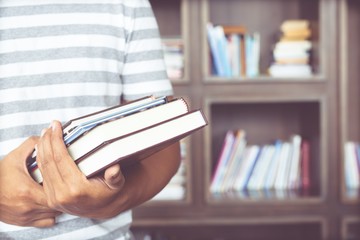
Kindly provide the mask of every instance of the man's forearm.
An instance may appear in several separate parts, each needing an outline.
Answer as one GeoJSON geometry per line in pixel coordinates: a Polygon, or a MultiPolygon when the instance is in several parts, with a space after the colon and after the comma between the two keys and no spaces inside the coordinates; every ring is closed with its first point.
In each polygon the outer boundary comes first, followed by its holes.
{"type": "Polygon", "coordinates": [[[164,188],[171,178],[176,172],[179,166],[181,160],[179,143],[175,143],[167,148],[154,154],[146,159],[142,160],[140,163],[122,170],[125,177],[125,185],[123,189],[120,193],[117,200],[117,208],[119,212],[127,210],[139,205],[155,196],[158,192],[164,188]]]}

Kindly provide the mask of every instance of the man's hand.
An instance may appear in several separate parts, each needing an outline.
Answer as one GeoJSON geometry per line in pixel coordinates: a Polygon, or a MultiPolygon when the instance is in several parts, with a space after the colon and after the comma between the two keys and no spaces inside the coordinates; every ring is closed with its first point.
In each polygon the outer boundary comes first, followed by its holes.
{"type": "Polygon", "coordinates": [[[26,159],[28,155],[30,155],[39,138],[35,137],[31,137],[16,149],[7,155],[0,163],[0,221],[10,224],[23,226],[44,227],[48,227],[55,224],[55,217],[61,213],[48,207],[46,196],[41,186],[32,179],[27,170],[26,165],[26,159]]]}
{"type": "MultiPolygon", "coordinates": [[[[115,165],[107,169],[102,177],[96,177],[89,179],[80,171],[74,161],[68,153],[63,141],[61,125],[58,121],[53,121],[50,128],[43,130],[42,135],[37,146],[37,162],[43,178],[43,186],[49,206],[59,211],[79,216],[99,219],[112,217],[118,214],[119,210],[114,212],[114,205],[120,205],[115,203],[124,185],[125,181],[124,177],[120,169],[119,165],[115,165]]],[[[127,200],[126,196],[122,196],[123,201],[124,206],[127,200]]]]}

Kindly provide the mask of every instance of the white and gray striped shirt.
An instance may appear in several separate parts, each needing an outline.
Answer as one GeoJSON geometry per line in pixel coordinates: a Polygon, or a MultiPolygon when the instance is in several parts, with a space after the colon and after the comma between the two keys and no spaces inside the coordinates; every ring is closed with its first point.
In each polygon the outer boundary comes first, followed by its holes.
{"type": "MultiPolygon", "coordinates": [[[[157,24],[148,0],[0,0],[0,160],[29,136],[36,135],[54,119],[64,122],[72,118],[118,104],[121,98],[131,100],[147,95],[172,95],[172,87],[166,75],[157,24]]],[[[66,215],[59,216],[56,226],[46,229],[13,226],[0,222],[0,239],[127,239],[127,231],[131,222],[131,212],[129,211],[109,220],[101,221],[66,215]]]]}

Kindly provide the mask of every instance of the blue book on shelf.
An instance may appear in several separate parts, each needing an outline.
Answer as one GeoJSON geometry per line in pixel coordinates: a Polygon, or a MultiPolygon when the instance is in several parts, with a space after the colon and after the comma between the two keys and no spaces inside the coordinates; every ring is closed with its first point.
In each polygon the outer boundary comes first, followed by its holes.
{"type": "Polygon", "coordinates": [[[219,76],[228,77],[232,77],[232,72],[228,50],[228,42],[226,37],[222,26],[219,25],[214,27],[216,38],[220,55],[221,65],[223,69],[223,73],[219,76]]]}
{"type": "Polygon", "coordinates": [[[220,50],[218,45],[217,42],[216,34],[215,33],[213,24],[209,23],[207,25],[207,31],[208,41],[210,49],[212,60],[213,69],[212,73],[213,73],[216,75],[224,75],[224,70],[222,66],[220,54],[220,50]]]}

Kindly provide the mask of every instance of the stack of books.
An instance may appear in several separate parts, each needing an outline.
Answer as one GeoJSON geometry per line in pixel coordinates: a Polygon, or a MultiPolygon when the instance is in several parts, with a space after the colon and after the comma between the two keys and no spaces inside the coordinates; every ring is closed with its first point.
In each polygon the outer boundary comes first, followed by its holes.
{"type": "MultiPolygon", "coordinates": [[[[63,126],[64,140],[70,155],[78,166],[85,176],[90,177],[95,176],[106,168],[116,163],[120,163],[122,169],[126,169],[126,166],[133,164],[151,155],[176,142],[207,125],[207,121],[201,110],[196,110],[190,111],[188,105],[183,98],[170,99],[166,96],[157,98],[150,96],[127,103],[123,105],[119,105],[105,110],[71,120],[63,126]]],[[[28,159],[27,163],[30,174],[37,182],[41,183],[43,179],[36,161],[36,150],[28,159]]]]}
{"type": "Polygon", "coordinates": [[[312,47],[312,42],[310,41],[311,35],[310,22],[307,20],[301,20],[288,20],[283,23],[280,28],[281,30],[281,37],[279,41],[275,44],[273,51],[273,57],[274,61],[271,65],[269,69],[269,74],[274,77],[311,77],[312,73],[312,69],[310,63],[310,54],[312,47]]]}

